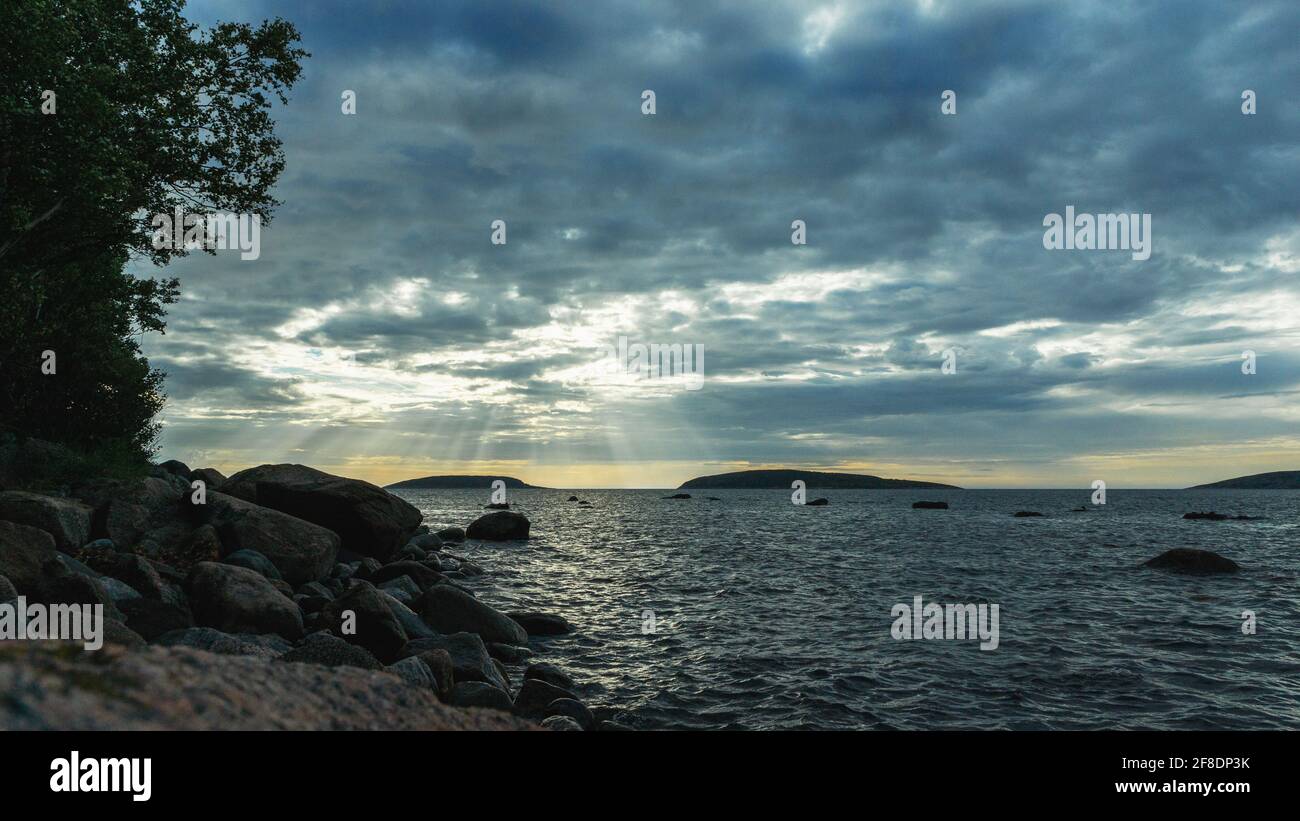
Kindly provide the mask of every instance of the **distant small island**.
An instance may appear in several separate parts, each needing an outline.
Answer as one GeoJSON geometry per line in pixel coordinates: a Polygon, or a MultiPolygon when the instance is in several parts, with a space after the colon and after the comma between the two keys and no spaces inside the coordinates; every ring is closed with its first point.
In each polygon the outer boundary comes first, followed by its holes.
{"type": "Polygon", "coordinates": [[[479,475],[441,475],[412,479],[386,485],[384,489],[490,489],[494,481],[500,480],[504,482],[506,488],[517,489],[539,489],[534,486],[512,477],[479,475]]]}
{"type": "Polygon", "coordinates": [[[961,489],[956,486],[931,482],[883,478],[871,475],[778,469],[774,470],[748,470],[694,478],[680,485],[678,489],[708,489],[729,488],[752,489],[789,489],[793,481],[803,480],[809,489],[913,489],[920,488],[943,489],[961,489]]]}
{"type": "Polygon", "coordinates": [[[1188,489],[1277,489],[1300,490],[1300,471],[1278,471],[1240,477],[1207,484],[1198,485],[1188,489]]]}

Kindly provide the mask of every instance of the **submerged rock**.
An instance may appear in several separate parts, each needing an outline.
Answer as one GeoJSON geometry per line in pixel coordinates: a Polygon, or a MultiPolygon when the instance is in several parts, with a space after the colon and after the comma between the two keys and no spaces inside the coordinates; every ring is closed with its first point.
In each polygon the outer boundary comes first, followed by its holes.
{"type": "Polygon", "coordinates": [[[912,509],[948,509],[949,507],[948,502],[934,501],[917,501],[912,504],[912,509]]]}
{"type": "Polygon", "coordinates": [[[829,505],[829,500],[825,498],[818,498],[805,502],[806,506],[825,506],[829,505]]]}
{"type": "Polygon", "coordinates": [[[562,635],[572,632],[574,628],[567,620],[558,615],[527,611],[510,611],[506,615],[521,626],[529,636],[543,636],[562,635]]]}
{"type": "Polygon", "coordinates": [[[1207,574],[1234,573],[1241,568],[1236,562],[1211,551],[1187,548],[1174,548],[1146,562],[1144,566],[1159,569],[1163,569],[1182,573],[1202,575],[1207,574]]]}
{"type": "Polygon", "coordinates": [[[1041,517],[1044,515],[1040,512],[1034,511],[1017,511],[1012,515],[1017,518],[1036,517],[1041,517]]]}
{"type": "Polygon", "coordinates": [[[1190,520],[1206,520],[1219,521],[1229,519],[1227,515],[1211,511],[1212,512],[1189,512],[1184,514],[1183,519],[1190,520]]]}
{"type": "Polygon", "coordinates": [[[688,499],[692,498],[690,493],[678,493],[661,498],[666,499],[688,499]]]}

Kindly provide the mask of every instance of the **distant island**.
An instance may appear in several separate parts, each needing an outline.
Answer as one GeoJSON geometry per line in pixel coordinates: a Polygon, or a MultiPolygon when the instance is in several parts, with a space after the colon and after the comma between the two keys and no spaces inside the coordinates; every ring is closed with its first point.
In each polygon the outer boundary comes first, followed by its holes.
{"type": "Polygon", "coordinates": [[[1198,485],[1188,489],[1277,489],[1300,490],[1300,471],[1278,471],[1240,477],[1207,484],[1198,485]]]}
{"type": "Polygon", "coordinates": [[[794,480],[803,480],[809,489],[906,489],[910,488],[961,489],[956,486],[940,483],[895,479],[887,479],[870,475],[821,472],[801,470],[748,470],[694,478],[680,485],[678,489],[713,489],[730,488],[753,489],[789,489],[794,480]]]}
{"type": "Polygon", "coordinates": [[[504,482],[506,488],[517,489],[539,489],[534,486],[512,477],[479,475],[441,475],[412,479],[386,485],[385,489],[490,489],[494,481],[500,480],[504,482]]]}

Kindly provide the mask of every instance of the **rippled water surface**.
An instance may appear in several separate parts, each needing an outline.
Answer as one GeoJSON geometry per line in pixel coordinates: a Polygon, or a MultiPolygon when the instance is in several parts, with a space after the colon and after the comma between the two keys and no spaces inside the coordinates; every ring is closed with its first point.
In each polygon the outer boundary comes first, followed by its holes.
{"type": "MultiPolygon", "coordinates": [[[[1300,728],[1300,493],[1284,491],[1109,491],[1106,505],[1083,514],[1069,510],[1089,502],[1085,491],[809,491],[830,498],[829,507],[796,507],[784,490],[698,490],[690,500],[663,500],[671,491],[511,491],[510,501],[533,522],[528,543],[467,543],[454,551],[481,564],[488,573],[469,582],[483,600],[502,609],[532,609],[561,613],[579,628],[574,635],[532,641],[538,660],[554,661],[574,674],[589,704],[623,707],[629,723],[645,728],[780,728],[1037,729],[1066,728],[1300,728]],[[916,596],[938,603],[997,603],[1000,611],[1000,647],[981,652],[977,641],[893,640],[891,608],[916,596]],[[1230,576],[1188,577],[1144,568],[1142,562],[1174,546],[1212,549],[1241,563],[1243,571],[1230,576]],[[1186,521],[1180,515],[1193,509],[1265,517],[1254,521],[1186,521]],[[912,510],[918,499],[947,500],[951,510],[912,510]],[[1256,612],[1258,633],[1243,635],[1241,611],[1256,612]],[[643,633],[643,612],[655,613],[655,633],[643,633]],[[1016,510],[1041,510],[1045,518],[1012,518],[1016,510]],[[572,493],[592,502],[591,508],[566,501],[572,493]]],[[[398,492],[422,510],[430,527],[465,526],[484,510],[486,491],[398,492]]]]}

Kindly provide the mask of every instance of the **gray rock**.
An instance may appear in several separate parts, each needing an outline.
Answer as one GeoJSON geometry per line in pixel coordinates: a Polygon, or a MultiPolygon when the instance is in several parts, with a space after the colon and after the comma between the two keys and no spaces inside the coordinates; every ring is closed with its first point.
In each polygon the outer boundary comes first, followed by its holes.
{"type": "Polygon", "coordinates": [[[548,730],[557,731],[583,731],[583,727],[571,717],[564,715],[554,715],[546,718],[541,721],[541,725],[548,730]]]}
{"type": "Polygon", "coordinates": [[[325,579],[334,567],[340,544],[340,538],[328,529],[274,509],[260,506],[220,492],[208,493],[206,511],[197,511],[198,515],[208,517],[208,523],[214,526],[223,544],[233,548],[250,549],[260,553],[272,562],[284,579],[293,585],[325,579]]]}
{"type": "Polygon", "coordinates": [[[384,595],[369,583],[358,582],[341,596],[327,604],[320,612],[323,622],[331,632],[349,642],[363,646],[385,664],[391,663],[401,657],[401,653],[409,638],[400,622],[389,607],[384,595]],[[349,611],[354,614],[355,633],[344,632],[345,623],[344,614],[349,611]]]}
{"type": "Polygon", "coordinates": [[[187,629],[170,631],[156,639],[156,645],[167,647],[188,647],[222,655],[254,656],[268,660],[278,658],[294,648],[291,643],[277,635],[229,634],[208,627],[192,627],[187,629]]]}
{"type": "Polygon", "coordinates": [[[0,519],[37,528],[50,534],[54,539],[56,549],[66,552],[76,551],[90,540],[92,508],[74,499],[59,498],[21,491],[0,491],[0,519]]]}
{"type": "Polygon", "coordinates": [[[390,611],[401,625],[408,639],[428,638],[438,634],[431,628],[412,610],[405,603],[393,596],[386,590],[380,589],[379,591],[390,611]]]}
{"type": "Polygon", "coordinates": [[[187,578],[186,588],[197,625],[211,627],[230,633],[275,633],[294,641],[303,636],[302,611],[261,574],[246,568],[204,561],[194,567],[187,578]]]}
{"type": "Polygon", "coordinates": [[[432,650],[442,650],[447,652],[452,662],[455,682],[478,681],[486,683],[508,692],[508,685],[493,663],[482,640],[473,633],[456,633],[412,640],[403,651],[405,655],[419,655],[432,650]]]}
{"type": "Polygon", "coordinates": [[[141,598],[141,594],[125,582],[108,576],[101,576],[98,580],[108,593],[111,599],[120,609],[123,602],[141,598]]]}
{"type": "Polygon", "coordinates": [[[176,603],[145,597],[119,602],[118,606],[124,615],[126,625],[145,639],[151,642],[168,633],[193,627],[193,618],[187,606],[176,603]]]}
{"type": "Polygon", "coordinates": [[[573,693],[565,689],[553,685],[539,679],[525,679],[514,701],[513,712],[517,715],[532,719],[539,720],[546,717],[546,708],[553,702],[559,699],[568,699],[577,700],[573,693]]]}
{"type": "Polygon", "coordinates": [[[443,542],[439,535],[426,532],[415,536],[410,541],[409,543],[426,552],[442,550],[443,542]]]}
{"type": "Polygon", "coordinates": [[[440,584],[426,590],[420,601],[419,611],[430,626],[442,633],[471,632],[477,634],[487,641],[518,645],[527,645],[528,635],[522,627],[503,613],[477,600],[451,585],[440,584]]]}
{"type": "MultiPolygon", "coordinates": [[[[341,538],[343,548],[356,554],[386,559],[394,555],[416,532],[422,518],[418,510],[404,500],[370,483],[332,475],[301,465],[261,465],[236,473],[222,485],[222,492],[265,507],[271,508],[331,530],[341,538]]],[[[277,561],[283,573],[285,568],[277,561]]]]}
{"type": "Polygon", "coordinates": [[[298,588],[296,592],[303,595],[319,597],[329,600],[335,598],[334,592],[325,585],[319,582],[310,582],[298,588]]]}
{"type": "Polygon", "coordinates": [[[567,698],[561,698],[553,701],[545,707],[546,717],[559,716],[565,716],[573,720],[584,730],[591,730],[595,728],[596,722],[590,710],[580,702],[575,699],[567,698]]]}
{"type": "Polygon", "coordinates": [[[466,535],[464,529],[457,527],[450,527],[437,531],[436,534],[442,542],[460,542],[464,541],[466,535]]]}
{"type": "Polygon", "coordinates": [[[573,626],[562,617],[557,615],[526,611],[512,611],[506,614],[524,629],[529,636],[547,636],[568,634],[573,631],[573,626]]]}
{"type": "Polygon", "coordinates": [[[447,701],[455,684],[454,667],[450,654],[446,650],[435,649],[421,652],[416,657],[424,661],[434,678],[434,686],[441,700],[447,701]]]}
{"type": "Polygon", "coordinates": [[[525,647],[504,644],[495,642],[486,643],[489,653],[493,658],[508,664],[520,664],[533,656],[533,652],[525,647]]]}
{"type": "Polygon", "coordinates": [[[534,663],[527,668],[524,674],[524,679],[537,679],[569,691],[576,691],[573,679],[561,669],[550,663],[534,663]]]}
{"type": "Polygon", "coordinates": [[[228,478],[218,470],[211,468],[201,468],[191,470],[190,481],[198,480],[204,482],[207,491],[211,491],[218,490],[225,481],[228,478]]]}
{"type": "Polygon", "coordinates": [[[4,576],[0,574],[0,603],[8,603],[16,600],[19,594],[17,590],[11,582],[4,576]]]}
{"type": "Polygon", "coordinates": [[[509,694],[496,687],[482,682],[472,681],[462,681],[455,684],[450,694],[448,703],[458,707],[475,707],[499,710],[508,713],[512,707],[512,702],[509,694]]]}
{"type": "Polygon", "coordinates": [[[352,644],[327,632],[321,631],[307,636],[298,644],[278,659],[284,662],[297,662],[323,665],[328,667],[347,666],[373,670],[383,669],[383,665],[368,651],[361,646],[352,644]]]}
{"type": "Polygon", "coordinates": [[[191,477],[191,471],[188,466],[178,460],[168,460],[157,465],[157,469],[179,476],[188,481],[191,477]]]}
{"type": "Polygon", "coordinates": [[[1177,548],[1168,551],[1146,562],[1147,567],[1194,575],[1236,573],[1240,568],[1236,562],[1211,551],[1186,548],[1177,548]]]}
{"type": "Polygon", "coordinates": [[[498,510],[480,517],[471,524],[466,532],[467,538],[489,541],[525,540],[529,538],[530,521],[520,513],[506,510],[498,510]]]}
{"type": "Polygon", "coordinates": [[[283,580],[283,576],[270,559],[256,550],[248,549],[242,549],[230,553],[221,560],[223,563],[246,568],[252,570],[273,581],[283,580]]]}
{"type": "Polygon", "coordinates": [[[426,590],[442,581],[442,574],[417,561],[403,560],[391,563],[370,574],[368,581],[378,586],[390,580],[404,576],[408,577],[417,584],[420,591],[426,590]]]}
{"type": "Polygon", "coordinates": [[[394,673],[413,686],[423,689],[436,690],[437,685],[432,672],[427,664],[418,655],[401,659],[385,668],[390,672],[394,673]]]}

